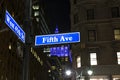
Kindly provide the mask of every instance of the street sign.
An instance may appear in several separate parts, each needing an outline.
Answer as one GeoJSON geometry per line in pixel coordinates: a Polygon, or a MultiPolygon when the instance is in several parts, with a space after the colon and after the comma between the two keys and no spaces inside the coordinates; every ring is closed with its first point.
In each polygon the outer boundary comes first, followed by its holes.
{"type": "Polygon", "coordinates": [[[6,9],[5,18],[5,22],[8,26],[18,37],[19,39],[20,37],[20,39],[24,44],[25,42],[25,33],[17,23],[12,17],[6,9]]]}
{"type": "Polygon", "coordinates": [[[67,33],[55,34],[45,35],[41,35],[35,36],[35,46],[43,45],[47,45],[58,44],[71,43],[80,42],[80,33],[78,32],[70,32],[72,33],[67,33]]]}

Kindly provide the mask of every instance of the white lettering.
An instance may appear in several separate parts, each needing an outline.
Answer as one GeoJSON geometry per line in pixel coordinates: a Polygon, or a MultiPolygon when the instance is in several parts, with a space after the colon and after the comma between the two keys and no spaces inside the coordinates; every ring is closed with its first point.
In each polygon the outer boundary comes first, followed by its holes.
{"type": "Polygon", "coordinates": [[[72,37],[69,37],[69,41],[72,41],[72,37]]]}
{"type": "Polygon", "coordinates": [[[14,25],[10,20],[10,25],[14,30],[14,25]]]}
{"type": "Polygon", "coordinates": [[[54,37],[54,42],[58,42],[58,38],[56,37],[54,37]]]}
{"type": "Polygon", "coordinates": [[[24,40],[24,36],[22,32],[21,34],[21,38],[24,40]]]}
{"type": "Polygon", "coordinates": [[[17,33],[18,28],[19,27],[15,26],[15,30],[17,33]]]}
{"type": "Polygon", "coordinates": [[[53,36],[49,37],[43,37],[42,39],[42,43],[50,43],[59,42],[57,41],[63,42],[72,41],[72,37],[68,37],[62,36],[59,38],[58,38],[55,36],[51,37],[53,36]]]}
{"type": "Polygon", "coordinates": [[[68,41],[69,39],[69,37],[65,37],[65,40],[68,41]]]}
{"type": "Polygon", "coordinates": [[[43,38],[42,41],[42,43],[45,43],[46,39],[47,38],[43,38]]]}
{"type": "Polygon", "coordinates": [[[60,40],[61,41],[65,41],[65,39],[63,35],[60,40]]]}
{"type": "Polygon", "coordinates": [[[18,28],[17,32],[20,37],[20,30],[18,28]]]}
{"type": "Polygon", "coordinates": [[[60,40],[61,41],[72,41],[72,37],[66,37],[62,36],[60,40]]]}
{"type": "Polygon", "coordinates": [[[47,39],[47,42],[53,42],[55,40],[53,39],[55,38],[51,37],[47,39]]]}
{"type": "Polygon", "coordinates": [[[42,43],[48,42],[46,43],[51,42],[58,42],[58,38],[56,37],[45,37],[42,39],[42,43]]]}
{"type": "Polygon", "coordinates": [[[10,18],[8,15],[6,17],[7,19],[8,24],[10,22],[10,18]]]}

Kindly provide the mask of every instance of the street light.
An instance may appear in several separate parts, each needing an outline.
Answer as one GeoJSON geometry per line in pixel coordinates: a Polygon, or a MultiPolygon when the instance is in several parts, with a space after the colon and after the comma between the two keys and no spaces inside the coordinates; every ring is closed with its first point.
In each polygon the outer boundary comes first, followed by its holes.
{"type": "Polygon", "coordinates": [[[70,76],[72,72],[71,70],[66,70],[65,73],[67,76],[70,76]]]}
{"type": "MultiPolygon", "coordinates": [[[[66,70],[65,73],[65,75],[70,76],[71,76],[72,72],[75,72],[76,80],[81,80],[83,72],[83,69],[80,73],[80,74],[75,70],[66,70]]],[[[93,71],[89,69],[88,71],[87,69],[87,73],[90,77],[93,73],[93,71]]]]}
{"type": "Polygon", "coordinates": [[[79,80],[77,79],[81,77],[81,74],[80,76],[76,70],[66,70],[65,73],[66,76],[68,77],[72,76],[72,73],[75,72],[76,78],[76,80],[79,80]]]}
{"type": "Polygon", "coordinates": [[[87,71],[88,75],[92,75],[93,73],[93,71],[91,70],[89,70],[87,71]]]}

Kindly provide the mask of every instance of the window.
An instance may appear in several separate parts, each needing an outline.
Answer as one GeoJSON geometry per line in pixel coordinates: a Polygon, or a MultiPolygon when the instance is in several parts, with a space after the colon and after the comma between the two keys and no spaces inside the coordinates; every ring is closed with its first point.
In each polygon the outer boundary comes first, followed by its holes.
{"type": "Polygon", "coordinates": [[[96,53],[90,53],[90,64],[93,65],[97,65],[97,60],[96,53]]]}
{"type": "Polygon", "coordinates": [[[77,2],[77,0],[73,0],[75,1],[72,3],[76,4],[77,2]]]}
{"type": "Polygon", "coordinates": [[[87,20],[91,20],[94,19],[94,9],[88,9],[87,12],[87,20]]]}
{"type": "Polygon", "coordinates": [[[96,41],[96,30],[88,30],[88,41],[96,41]]]}
{"type": "Polygon", "coordinates": [[[34,5],[32,6],[33,10],[38,10],[39,9],[39,5],[34,5]]]}
{"type": "Polygon", "coordinates": [[[9,44],[9,50],[13,49],[12,48],[11,44],[9,44]]]}
{"type": "Polygon", "coordinates": [[[80,68],[81,66],[81,57],[79,55],[77,58],[77,68],[80,68]]]}
{"type": "Polygon", "coordinates": [[[90,77],[90,80],[109,80],[109,77],[108,76],[98,75],[100,76],[96,76],[90,77]]]}
{"type": "Polygon", "coordinates": [[[120,29],[114,29],[114,36],[115,40],[120,40],[120,29]]]}
{"type": "Polygon", "coordinates": [[[34,16],[39,16],[39,11],[35,11],[34,14],[34,16]]]}
{"type": "Polygon", "coordinates": [[[120,76],[118,75],[113,75],[112,74],[113,80],[120,80],[120,76]]]}
{"type": "Polygon", "coordinates": [[[65,61],[68,61],[68,57],[65,57],[65,61]]]}
{"type": "Polygon", "coordinates": [[[119,65],[120,63],[120,52],[117,52],[117,59],[119,65]]]}
{"type": "Polygon", "coordinates": [[[113,7],[111,8],[112,18],[120,17],[119,16],[119,7],[113,7]]]}
{"type": "Polygon", "coordinates": [[[77,12],[74,16],[74,24],[78,23],[79,19],[78,14],[77,12]]]}

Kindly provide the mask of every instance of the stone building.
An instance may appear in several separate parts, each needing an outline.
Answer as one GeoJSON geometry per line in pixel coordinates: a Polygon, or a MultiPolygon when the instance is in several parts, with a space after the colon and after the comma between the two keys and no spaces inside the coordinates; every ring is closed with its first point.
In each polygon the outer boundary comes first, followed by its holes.
{"type": "MultiPolygon", "coordinates": [[[[120,0],[70,0],[71,2],[71,10],[70,14],[71,18],[71,31],[76,31],[80,32],[80,40],[81,40],[79,44],[73,44],[72,47],[73,62],[73,66],[79,77],[84,80],[90,79],[91,80],[116,80],[120,79],[120,0]],[[93,73],[91,76],[88,76],[87,71],[89,69],[90,69],[94,72],[93,73]]],[[[74,78],[76,77],[72,77],[74,78]]],[[[72,79],[74,80],[76,79],[72,79]]]]}
{"type": "MultiPolygon", "coordinates": [[[[20,41],[20,40],[12,30],[5,24],[4,19],[5,11],[7,10],[17,23],[20,25],[21,29],[25,30],[24,29],[25,26],[23,26],[25,19],[24,20],[25,13],[24,15],[25,9],[25,1],[23,0],[15,0],[11,1],[5,0],[1,0],[0,3],[0,48],[0,80],[22,80],[23,78],[23,54],[27,54],[25,53],[24,52],[24,46],[25,44],[20,41]]],[[[49,78],[49,72],[48,74],[49,67],[47,63],[47,57],[43,52],[43,47],[37,47],[37,48],[32,44],[29,55],[30,55],[29,58],[30,59],[29,64],[29,80],[39,80],[43,79],[44,80],[48,80],[49,78]]],[[[37,34],[45,34],[49,33],[48,27],[45,22],[43,14],[38,15],[38,13],[35,13],[35,15],[30,15],[32,16],[31,17],[32,25],[33,28],[32,29],[30,25],[30,28],[35,31],[31,33],[32,39],[33,42],[34,40],[34,36],[37,34]],[[41,20],[41,22],[45,24],[41,24],[39,21],[40,18],[41,20]],[[36,26],[37,24],[41,26],[36,26]],[[44,30],[44,31],[41,30],[45,29],[44,30]],[[42,15],[42,20],[41,18],[42,15]],[[38,19],[35,19],[36,18],[38,19]]],[[[38,9],[36,10],[41,11],[42,6],[41,8],[40,5],[36,3],[40,3],[38,0],[34,0],[34,5],[31,6],[31,9],[33,13],[34,14],[34,12],[34,10],[32,10],[33,9],[36,9],[36,8],[32,7],[33,6],[36,4],[37,4],[37,8],[38,9]]]]}

